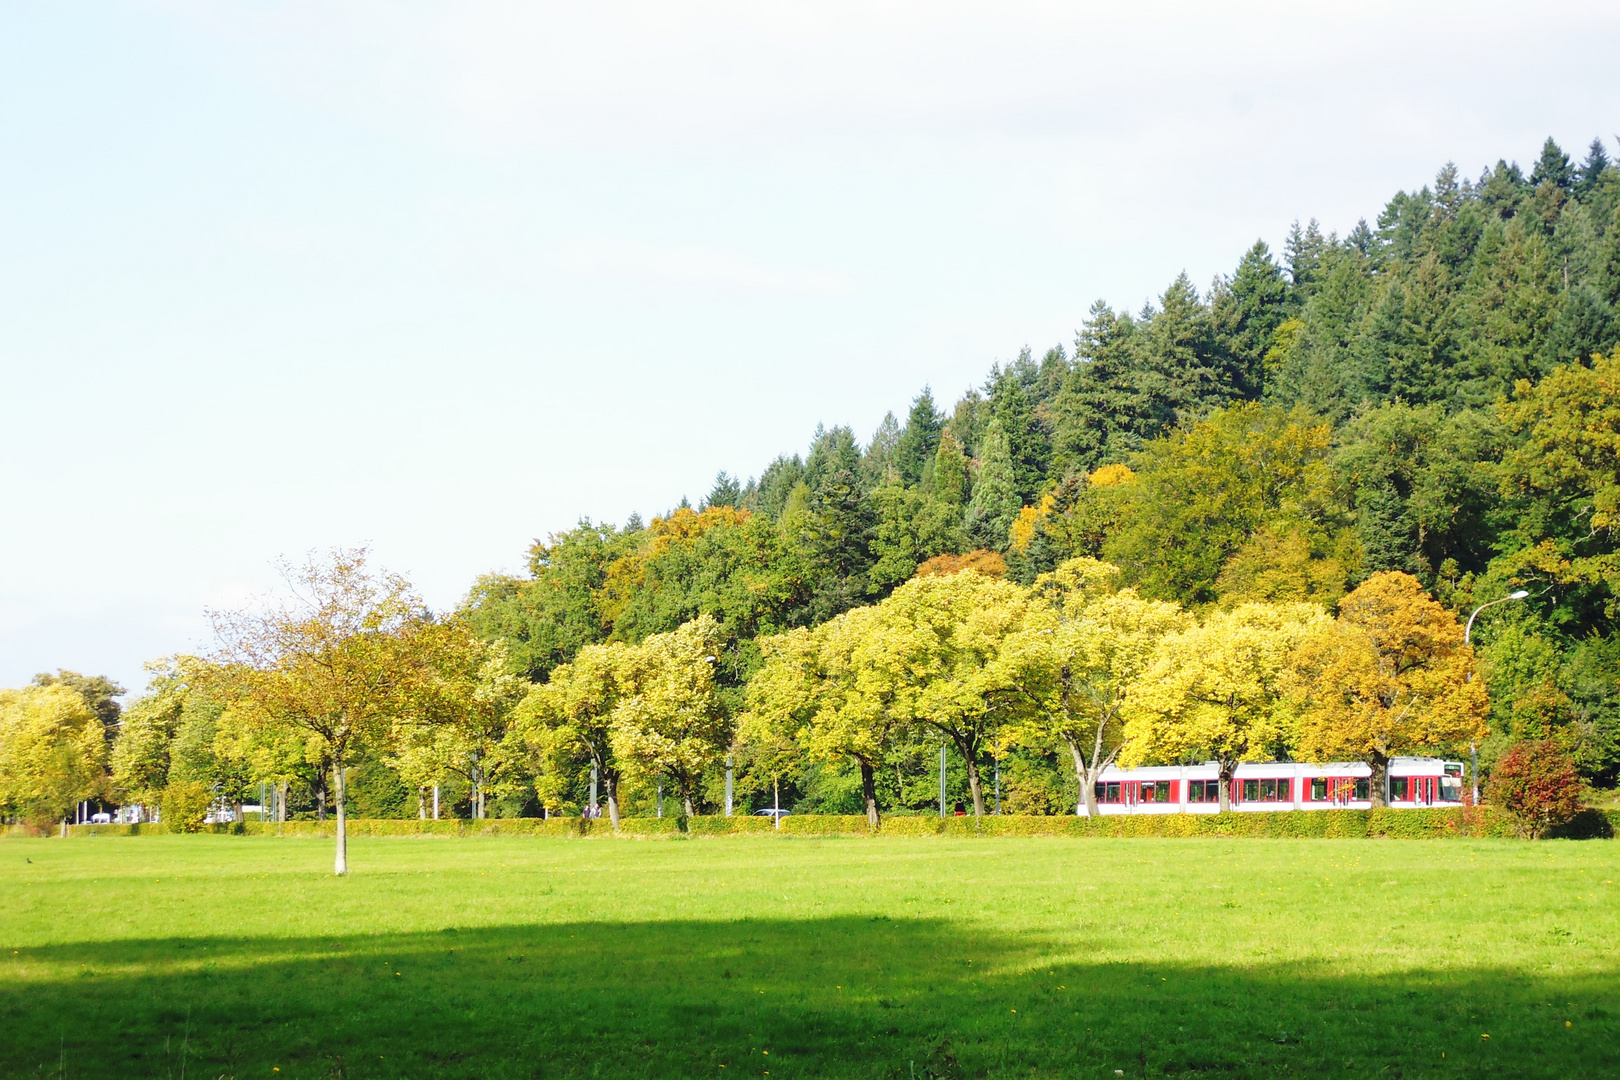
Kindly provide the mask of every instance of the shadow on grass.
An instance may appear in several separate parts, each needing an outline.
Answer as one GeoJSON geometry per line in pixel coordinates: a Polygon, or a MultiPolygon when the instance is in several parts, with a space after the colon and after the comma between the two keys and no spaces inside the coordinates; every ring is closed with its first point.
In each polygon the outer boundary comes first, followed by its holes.
{"type": "Polygon", "coordinates": [[[945,920],[835,919],[784,921],[592,923],[307,939],[179,938],[26,949],[0,960],[0,1073],[12,1076],[123,1077],[734,1077],[1203,1076],[1544,1076],[1572,1080],[1620,1076],[1620,996],[1614,976],[1540,980],[1514,973],[1456,969],[1372,976],[1274,964],[1228,966],[1040,964],[1044,942],[988,933],[945,920]]]}

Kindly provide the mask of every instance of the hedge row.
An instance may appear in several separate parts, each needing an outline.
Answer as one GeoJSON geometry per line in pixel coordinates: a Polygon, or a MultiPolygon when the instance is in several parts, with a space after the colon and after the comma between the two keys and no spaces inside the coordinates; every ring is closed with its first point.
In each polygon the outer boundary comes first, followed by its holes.
{"type": "MultiPolygon", "coordinates": [[[[885,836],[1158,837],[1354,838],[1510,837],[1518,835],[1510,819],[1488,807],[1408,810],[1349,810],[1207,814],[1148,814],[1095,817],[988,816],[975,823],[973,817],[885,816],[878,831],[885,836]]],[[[777,833],[768,816],[705,816],[693,818],[624,818],[616,834],[607,819],[557,818],[550,819],[416,820],[350,819],[349,835],[359,837],[442,836],[529,836],[659,838],[777,833]]],[[[873,834],[864,816],[795,815],[782,818],[779,834],[786,836],[863,837],[873,834]]],[[[217,834],[331,837],[336,824],[329,820],[208,826],[203,831],[217,834]]],[[[1611,838],[1620,833],[1620,809],[1587,810],[1553,835],[1571,839],[1611,838]]],[[[171,831],[162,824],[69,826],[71,836],[118,836],[163,834],[171,831]]],[[[0,831],[0,836],[55,835],[60,827],[42,831],[12,825],[0,831]]]]}

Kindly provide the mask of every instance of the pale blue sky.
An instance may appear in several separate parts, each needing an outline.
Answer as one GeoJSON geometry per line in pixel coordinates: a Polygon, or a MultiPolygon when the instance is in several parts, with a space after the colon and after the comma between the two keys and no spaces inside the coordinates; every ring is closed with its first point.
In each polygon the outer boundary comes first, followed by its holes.
{"type": "Polygon", "coordinates": [[[9,3],[0,8],[0,476],[7,509],[0,535],[0,686],[58,666],[109,674],[138,689],[143,660],[205,643],[204,606],[237,604],[274,586],[273,561],[317,548],[365,543],[448,607],[481,571],[521,568],[529,540],[588,516],[614,521],[703,496],[718,468],[750,476],[777,453],[801,451],[817,421],[851,424],[863,438],[927,382],[946,403],[1020,348],[1067,341],[1095,298],[1135,309],[1185,268],[1201,288],[1259,236],[1277,247],[1296,216],[1342,231],[1453,159],[1470,177],[1501,155],[1529,164],[1549,133],[1579,158],[1592,136],[1620,131],[1620,88],[1612,58],[1620,10],[1605,4],[839,4],[196,3],[9,3]]]}

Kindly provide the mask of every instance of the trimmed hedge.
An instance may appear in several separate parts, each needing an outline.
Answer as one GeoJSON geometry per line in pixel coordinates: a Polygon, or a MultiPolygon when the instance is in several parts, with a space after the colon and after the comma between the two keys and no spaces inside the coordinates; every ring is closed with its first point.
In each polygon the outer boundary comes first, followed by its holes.
{"type": "MultiPolygon", "coordinates": [[[[890,816],[883,819],[878,833],[887,836],[1081,837],[1356,838],[1517,837],[1517,831],[1509,817],[1489,807],[1440,809],[1291,811],[1214,814],[1153,814],[1100,816],[1096,818],[1005,815],[983,817],[890,816]]],[[[489,836],[667,838],[736,836],[867,837],[874,835],[863,815],[791,815],[783,818],[778,831],[769,817],[716,815],[691,818],[626,817],[616,834],[607,819],[559,818],[546,819],[422,820],[349,819],[348,834],[355,837],[489,836]]],[[[256,822],[203,826],[202,834],[313,837],[333,837],[336,823],[301,820],[281,824],[256,822]]],[[[1551,835],[1568,839],[1614,838],[1620,831],[1620,809],[1587,809],[1551,835]]],[[[161,823],[119,825],[101,824],[69,826],[71,837],[165,835],[170,829],[161,823]]],[[[59,836],[60,825],[43,831],[18,824],[0,828],[0,836],[59,836]]]]}

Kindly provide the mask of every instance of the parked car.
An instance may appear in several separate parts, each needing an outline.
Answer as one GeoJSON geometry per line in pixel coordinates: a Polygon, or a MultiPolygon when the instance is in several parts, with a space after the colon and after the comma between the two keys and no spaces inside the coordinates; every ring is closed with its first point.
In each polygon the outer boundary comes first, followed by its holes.
{"type": "Polygon", "coordinates": [[[770,816],[779,820],[782,817],[790,816],[791,812],[785,809],[781,810],[777,810],[772,808],[767,808],[755,812],[755,816],[770,816]]]}

